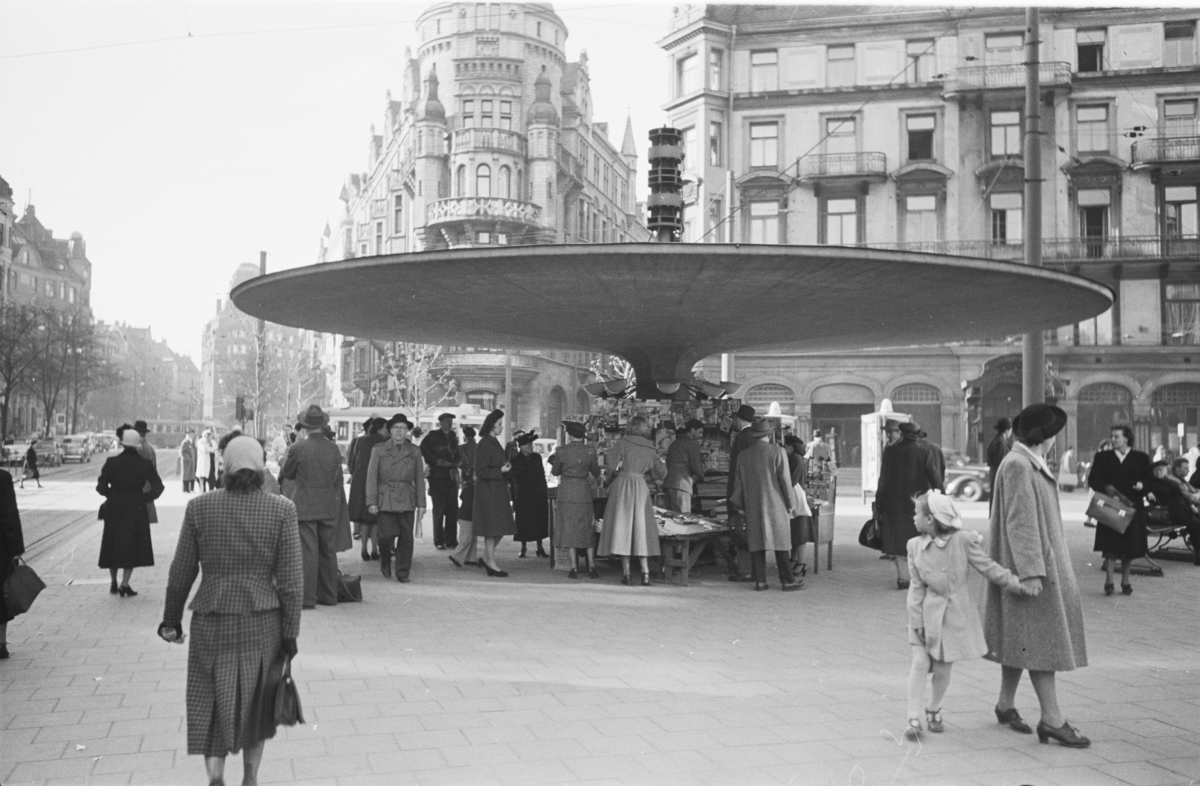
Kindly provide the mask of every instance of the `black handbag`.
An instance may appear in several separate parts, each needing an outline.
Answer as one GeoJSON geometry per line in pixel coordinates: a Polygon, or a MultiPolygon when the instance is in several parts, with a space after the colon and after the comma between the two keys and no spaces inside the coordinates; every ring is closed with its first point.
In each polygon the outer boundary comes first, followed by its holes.
{"type": "Polygon", "coordinates": [[[882,537],[876,520],[873,518],[866,522],[860,531],[858,539],[860,545],[876,550],[882,551],[882,537]]]}
{"type": "Polygon", "coordinates": [[[361,587],[361,575],[355,575],[341,574],[339,571],[338,580],[338,603],[353,602],[361,602],[363,597],[361,587]]]}
{"type": "Polygon", "coordinates": [[[276,725],[284,725],[291,726],[305,723],[297,690],[291,675],[291,658],[287,657],[284,662],[281,680],[276,693],[274,717],[276,725]]]}
{"type": "Polygon", "coordinates": [[[37,596],[46,586],[34,570],[18,557],[14,557],[10,573],[3,584],[3,594],[5,605],[8,613],[15,616],[27,612],[32,605],[37,596]]]}

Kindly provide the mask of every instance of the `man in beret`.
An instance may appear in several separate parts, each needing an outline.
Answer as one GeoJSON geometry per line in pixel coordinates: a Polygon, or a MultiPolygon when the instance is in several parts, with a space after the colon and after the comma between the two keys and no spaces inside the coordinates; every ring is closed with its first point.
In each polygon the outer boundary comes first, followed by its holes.
{"type": "Polygon", "coordinates": [[[455,414],[447,412],[438,416],[438,429],[430,432],[420,443],[420,451],[428,470],[427,474],[429,495],[432,499],[433,534],[435,547],[439,550],[453,549],[457,548],[458,493],[459,489],[457,474],[461,459],[457,437],[454,431],[455,414]]]}
{"type": "Polygon", "coordinates": [[[296,506],[302,550],[304,573],[303,608],[310,609],[317,605],[336,605],[338,594],[338,571],[336,545],[336,530],[344,503],[344,492],[340,450],[323,432],[330,418],[318,405],[310,405],[297,422],[307,435],[290,448],[280,471],[280,481],[293,481],[285,486],[285,493],[296,506]]]}
{"type": "Polygon", "coordinates": [[[670,510],[685,513],[691,513],[694,483],[702,481],[705,473],[705,466],[699,442],[703,438],[704,424],[696,419],[690,419],[680,431],[668,449],[666,457],[667,473],[664,484],[668,499],[670,510]]]}

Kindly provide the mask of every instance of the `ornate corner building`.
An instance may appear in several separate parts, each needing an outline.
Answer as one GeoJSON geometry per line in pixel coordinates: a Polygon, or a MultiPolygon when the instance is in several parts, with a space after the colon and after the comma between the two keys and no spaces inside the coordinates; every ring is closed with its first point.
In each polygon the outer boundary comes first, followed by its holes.
{"type": "MultiPolygon", "coordinates": [[[[685,241],[849,245],[1022,261],[1024,65],[1022,8],[986,8],[682,5],[660,45],[666,51],[670,125],[683,129],[693,188],[684,207],[685,241]]],[[[1200,440],[1200,240],[1198,232],[1200,58],[1194,9],[1044,8],[1040,10],[1044,265],[1086,276],[1115,290],[1115,307],[1096,318],[1047,333],[1048,394],[1072,415],[1064,441],[1087,460],[1114,423],[1132,424],[1139,447],[1186,451],[1200,440]]],[[[937,442],[978,456],[998,417],[1015,415],[1021,405],[1020,337],[997,336],[992,342],[831,356],[741,352],[733,362],[751,404],[775,402],[800,418],[805,437],[811,428],[836,429],[844,462],[857,464],[859,417],[890,398],[896,411],[912,413],[937,442]]],[[[796,287],[797,309],[822,294],[796,287]]],[[[1020,309],[1021,292],[996,292],[1020,309]]],[[[937,303],[913,303],[937,319],[937,303]]],[[[716,379],[716,360],[708,360],[704,371],[716,379]]],[[[849,311],[846,320],[871,318],[849,311]]]]}
{"type": "MultiPolygon", "coordinates": [[[[627,120],[619,149],[610,141],[608,124],[594,121],[586,52],[575,63],[566,60],[567,27],[548,3],[446,3],[431,5],[416,21],[419,43],[415,58],[408,50],[399,101],[389,91],[380,132],[371,127],[367,171],[350,175],[341,189],[341,219],[325,229],[318,258],[322,262],[402,252],[499,245],[636,242],[648,240],[635,198],[637,156],[631,124],[627,120]]],[[[581,389],[596,359],[586,353],[564,352],[513,352],[513,426],[552,431],[563,416],[587,412],[588,398],[581,389]]],[[[391,343],[346,337],[343,341],[339,384],[347,404],[374,407],[400,403],[396,364],[403,336],[391,343]]],[[[504,400],[505,352],[489,348],[445,347],[427,370],[443,382],[431,393],[492,407],[504,400]]],[[[429,296],[455,297],[453,293],[424,293],[429,296]]]]}

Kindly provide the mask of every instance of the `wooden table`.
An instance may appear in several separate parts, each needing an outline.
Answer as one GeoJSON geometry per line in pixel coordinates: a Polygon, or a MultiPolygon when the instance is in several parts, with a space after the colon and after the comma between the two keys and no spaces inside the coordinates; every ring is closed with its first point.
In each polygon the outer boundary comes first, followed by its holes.
{"type": "Polygon", "coordinates": [[[688,586],[690,570],[704,550],[710,546],[729,563],[732,570],[737,571],[736,563],[724,539],[728,536],[728,530],[716,530],[700,533],[660,537],[662,571],[664,580],[671,581],[677,580],[681,586],[688,586]]]}

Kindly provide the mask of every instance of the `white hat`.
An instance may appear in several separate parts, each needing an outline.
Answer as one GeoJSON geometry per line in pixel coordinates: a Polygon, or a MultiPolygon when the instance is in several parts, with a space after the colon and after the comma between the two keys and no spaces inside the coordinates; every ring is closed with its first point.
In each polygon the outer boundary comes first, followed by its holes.
{"type": "Polygon", "coordinates": [[[940,491],[934,489],[929,491],[926,499],[931,514],[941,525],[955,529],[961,529],[963,524],[959,513],[951,498],[940,491]]]}
{"type": "Polygon", "coordinates": [[[264,467],[262,447],[255,438],[247,436],[237,436],[226,445],[222,455],[226,471],[231,473],[247,468],[262,472],[264,467]]]}
{"type": "Polygon", "coordinates": [[[141,443],[141,435],[132,428],[128,428],[123,432],[121,440],[121,445],[128,447],[140,447],[141,443]]]}

